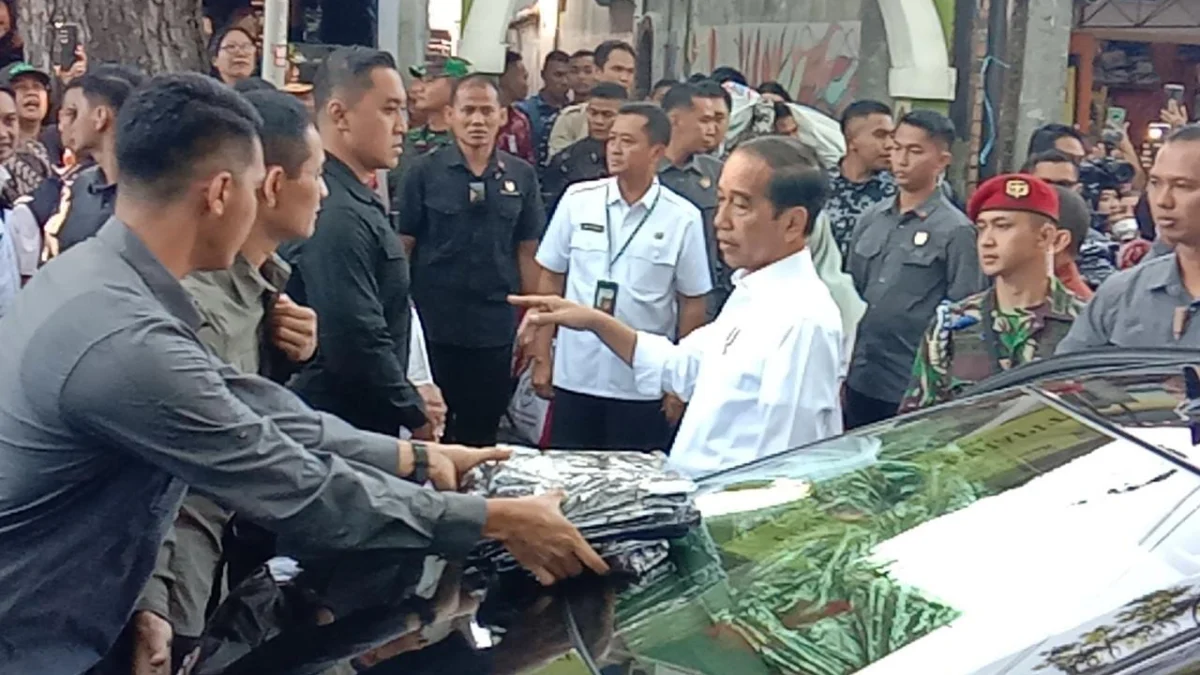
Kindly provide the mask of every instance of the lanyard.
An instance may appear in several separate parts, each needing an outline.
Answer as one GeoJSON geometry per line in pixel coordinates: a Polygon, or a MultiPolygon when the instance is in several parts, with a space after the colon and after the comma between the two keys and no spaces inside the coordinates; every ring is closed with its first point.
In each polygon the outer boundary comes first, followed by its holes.
{"type": "Polygon", "coordinates": [[[621,248],[616,252],[615,256],[611,255],[612,246],[616,234],[612,227],[611,214],[609,209],[611,198],[611,185],[606,189],[605,208],[606,234],[609,244],[610,257],[607,269],[608,276],[612,276],[612,268],[625,252],[633,240],[652,215],[659,202],[662,192],[662,187],[660,186],[653,201],[640,221],[636,226],[621,248]]]}

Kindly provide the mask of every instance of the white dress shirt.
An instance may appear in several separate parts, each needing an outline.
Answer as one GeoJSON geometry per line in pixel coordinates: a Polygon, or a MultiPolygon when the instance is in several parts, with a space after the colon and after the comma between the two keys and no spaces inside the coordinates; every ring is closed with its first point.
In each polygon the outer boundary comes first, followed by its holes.
{"type": "Polygon", "coordinates": [[[744,463],[842,433],[839,383],[844,344],[841,312],[815,269],[810,253],[805,249],[753,273],[735,272],[735,290],[714,322],[695,331],[676,346],[664,337],[639,331],[633,365],[639,391],[648,396],[672,392],[689,402],[671,453],[670,466],[695,477],[744,463]]]}
{"type": "MultiPolygon", "coordinates": [[[[675,336],[678,322],[678,295],[697,297],[707,294],[712,288],[701,214],[695,206],[655,180],[645,195],[633,205],[624,202],[615,177],[573,185],[564,195],[544,235],[536,257],[538,263],[549,271],[566,275],[564,298],[580,304],[593,307],[599,282],[614,282],[618,286],[614,316],[634,329],[662,336],[675,336]]],[[[641,392],[634,382],[634,373],[591,332],[559,329],[555,348],[554,385],[571,392],[618,400],[656,400],[662,394],[641,392]]]]}

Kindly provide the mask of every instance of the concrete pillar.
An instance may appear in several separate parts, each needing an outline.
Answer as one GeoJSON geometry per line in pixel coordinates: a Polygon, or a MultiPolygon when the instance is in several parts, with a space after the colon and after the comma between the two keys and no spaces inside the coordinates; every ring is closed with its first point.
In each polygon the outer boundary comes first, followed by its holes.
{"type": "Polygon", "coordinates": [[[1068,122],[1064,119],[1068,58],[1073,18],[1073,0],[1027,0],[1028,8],[1026,18],[1024,47],[1020,54],[1020,62],[1011,64],[1022,72],[1019,102],[1016,110],[1006,110],[1005,113],[1018,115],[1013,161],[1013,166],[1018,167],[1024,162],[1029,139],[1038,127],[1051,122],[1068,122]]]}
{"type": "Polygon", "coordinates": [[[407,76],[408,66],[423,64],[429,35],[428,8],[427,0],[378,0],[378,24],[379,28],[378,45],[380,49],[389,53],[396,59],[399,71],[407,76]]]}

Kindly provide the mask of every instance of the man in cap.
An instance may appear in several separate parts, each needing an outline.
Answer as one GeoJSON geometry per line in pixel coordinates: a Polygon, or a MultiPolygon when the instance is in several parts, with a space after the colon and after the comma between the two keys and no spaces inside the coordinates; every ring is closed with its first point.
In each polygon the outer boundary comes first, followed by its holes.
{"type": "Polygon", "coordinates": [[[422,69],[416,69],[414,73],[419,73],[422,81],[415,107],[425,116],[425,124],[410,130],[407,135],[403,157],[410,160],[431,150],[453,144],[453,139],[448,114],[454,82],[471,73],[471,65],[467,60],[451,57],[438,62],[430,62],[422,69]]]}
{"type": "Polygon", "coordinates": [[[1054,188],[1038,178],[1024,175],[1004,175],[990,179],[979,188],[968,204],[968,217],[975,222],[981,270],[994,281],[991,288],[956,302],[942,304],[922,339],[913,368],[912,380],[900,410],[909,411],[949,401],[975,383],[1012,368],[1052,354],[1082,310],[1084,302],[1068,290],[1051,272],[1058,233],[1060,198],[1054,188]]]}
{"type": "Polygon", "coordinates": [[[6,163],[6,167],[12,173],[17,191],[22,195],[31,194],[52,172],[53,162],[47,149],[40,139],[44,123],[49,111],[49,94],[51,79],[50,74],[25,62],[16,62],[8,66],[0,76],[0,83],[15,92],[18,111],[19,131],[16,152],[6,163]]]}

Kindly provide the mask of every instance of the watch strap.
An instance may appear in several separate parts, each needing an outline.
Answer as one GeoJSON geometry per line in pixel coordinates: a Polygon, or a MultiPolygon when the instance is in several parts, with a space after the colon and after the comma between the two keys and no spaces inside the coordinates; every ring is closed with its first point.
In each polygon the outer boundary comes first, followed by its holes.
{"type": "Polygon", "coordinates": [[[416,484],[423,485],[428,482],[429,472],[429,459],[428,448],[423,442],[413,441],[411,445],[413,456],[413,470],[411,478],[416,484]]]}

